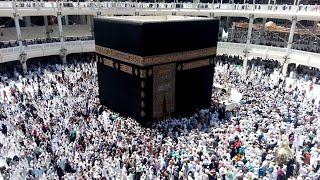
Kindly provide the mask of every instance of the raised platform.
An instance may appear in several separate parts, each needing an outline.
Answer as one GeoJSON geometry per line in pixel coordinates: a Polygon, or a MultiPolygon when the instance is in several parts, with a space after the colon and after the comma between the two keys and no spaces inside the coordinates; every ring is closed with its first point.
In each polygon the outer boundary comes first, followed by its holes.
{"type": "MultiPolygon", "coordinates": [[[[239,104],[242,97],[242,94],[235,89],[233,88],[231,88],[231,94],[228,100],[227,99],[218,101],[214,100],[213,99],[213,104],[217,106],[222,106],[224,102],[225,103],[226,109],[227,111],[231,111],[235,109],[236,109],[239,104]]],[[[214,91],[218,93],[222,93],[220,92],[223,91],[227,92],[227,88],[225,86],[218,84],[214,84],[213,87],[214,87],[214,91]]]]}
{"type": "Polygon", "coordinates": [[[226,111],[231,111],[237,108],[239,104],[240,103],[237,103],[233,101],[221,101],[219,102],[213,101],[214,105],[219,106],[219,107],[223,105],[223,103],[225,103],[226,109],[226,111]]]}

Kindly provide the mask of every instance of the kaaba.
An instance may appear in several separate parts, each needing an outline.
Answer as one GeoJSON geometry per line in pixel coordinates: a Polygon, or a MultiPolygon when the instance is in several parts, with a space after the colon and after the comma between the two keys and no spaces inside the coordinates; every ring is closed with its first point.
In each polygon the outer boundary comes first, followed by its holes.
{"type": "Polygon", "coordinates": [[[94,19],[95,42],[99,91],[100,103],[123,115],[132,117],[142,124],[146,124],[150,121],[173,115],[187,115],[193,113],[197,109],[210,107],[211,103],[212,88],[214,71],[214,59],[216,55],[216,50],[218,37],[219,21],[212,18],[176,16],[120,16],[116,17],[98,17],[94,19]]]}

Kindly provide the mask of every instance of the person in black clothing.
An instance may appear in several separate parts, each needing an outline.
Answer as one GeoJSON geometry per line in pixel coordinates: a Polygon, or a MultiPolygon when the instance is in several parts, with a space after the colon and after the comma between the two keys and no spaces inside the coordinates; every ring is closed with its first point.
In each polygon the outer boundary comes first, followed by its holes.
{"type": "Polygon", "coordinates": [[[57,174],[59,178],[59,180],[62,180],[62,178],[64,175],[64,173],[62,169],[58,166],[57,167],[57,174]]]}
{"type": "Polygon", "coordinates": [[[40,146],[41,141],[40,141],[39,137],[35,135],[34,140],[35,138],[35,144],[36,142],[37,146],[40,146]]]}
{"type": "Polygon", "coordinates": [[[294,171],[295,159],[290,159],[287,163],[287,167],[286,176],[289,177],[293,176],[294,171]]]}
{"type": "Polygon", "coordinates": [[[73,169],[70,164],[69,160],[67,158],[65,165],[65,172],[70,173],[74,173],[77,171],[73,169]]]}
{"type": "Polygon", "coordinates": [[[1,129],[2,135],[3,133],[6,137],[7,135],[7,128],[5,124],[2,124],[2,131],[1,129]]]}
{"type": "Polygon", "coordinates": [[[208,176],[209,180],[218,180],[218,178],[216,174],[216,172],[214,169],[212,170],[208,173],[208,176]]]}

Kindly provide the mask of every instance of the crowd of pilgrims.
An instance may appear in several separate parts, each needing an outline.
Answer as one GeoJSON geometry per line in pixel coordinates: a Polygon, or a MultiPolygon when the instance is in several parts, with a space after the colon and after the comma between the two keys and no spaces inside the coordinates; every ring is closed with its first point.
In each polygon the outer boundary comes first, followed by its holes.
{"type": "Polygon", "coordinates": [[[233,87],[244,95],[237,109],[227,113],[224,106],[198,110],[190,117],[168,118],[153,123],[148,127],[144,127],[129,117],[124,117],[99,104],[96,65],[93,56],[85,56],[65,65],[57,64],[41,64],[29,67],[27,74],[21,75],[16,68],[10,71],[1,71],[0,89],[0,104],[0,179],[80,179],[112,179],[127,180],[140,179],[145,180],[158,179],[209,180],[224,179],[228,180],[241,179],[267,179],[271,180],[294,179],[319,179],[320,169],[320,145],[319,100],[314,96],[315,92],[299,89],[300,79],[286,87],[286,79],[276,85],[270,78],[270,74],[261,66],[243,71],[239,65],[220,61],[216,64],[214,82],[233,87]],[[275,152],[281,143],[281,134],[286,136],[293,155],[287,162],[281,165],[277,163],[275,152]]]}
{"type": "MultiPolygon", "coordinates": [[[[39,44],[51,43],[60,42],[60,39],[58,38],[42,38],[44,39],[38,38],[34,38],[36,39],[24,40],[23,39],[22,44],[25,46],[39,44]]],[[[65,41],[78,41],[93,40],[93,37],[91,36],[84,36],[82,37],[65,37],[65,41]]],[[[19,46],[19,42],[18,41],[10,42],[1,42],[0,40],[0,49],[2,48],[6,48],[15,47],[19,46]]],[[[0,34],[2,36],[5,34],[1,33],[0,34]]]]}

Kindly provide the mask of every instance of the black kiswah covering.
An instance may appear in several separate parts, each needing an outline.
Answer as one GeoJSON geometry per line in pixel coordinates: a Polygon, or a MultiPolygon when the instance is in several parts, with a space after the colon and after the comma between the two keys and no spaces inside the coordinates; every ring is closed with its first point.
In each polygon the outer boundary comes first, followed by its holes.
{"type": "MultiPolygon", "coordinates": [[[[189,59],[177,62],[169,59],[163,59],[167,61],[162,64],[158,62],[153,65],[140,66],[133,62],[124,62],[112,56],[112,54],[102,54],[97,53],[99,94],[100,101],[109,108],[121,113],[121,115],[133,117],[142,124],[146,124],[154,118],[155,109],[154,100],[156,91],[153,87],[164,88],[164,92],[159,99],[163,102],[160,107],[163,111],[162,117],[168,115],[167,108],[174,107],[175,111],[169,114],[190,115],[197,109],[210,107],[214,69],[213,60],[216,54],[212,54],[205,57],[189,59]],[[174,92],[165,92],[165,83],[154,87],[154,78],[160,78],[153,75],[160,73],[153,72],[154,67],[171,63],[175,65],[174,79],[175,85],[174,92]],[[182,69],[183,63],[197,62],[202,60],[211,62],[203,66],[187,69],[182,69]],[[122,72],[119,67],[121,63],[131,67],[133,71],[127,72],[122,72]],[[105,59],[112,61],[113,65],[107,65],[103,63],[105,59]],[[140,74],[142,70],[146,73],[144,75],[140,74]],[[118,66],[114,66],[115,62],[118,66]]],[[[208,48],[213,48],[217,46],[219,25],[219,21],[215,19],[187,20],[188,21],[160,21],[152,22],[130,21],[107,18],[96,18],[94,22],[96,42],[97,46],[141,57],[163,55],[173,53],[186,52],[208,48]]],[[[123,55],[124,58],[128,57],[123,55]]]]}

